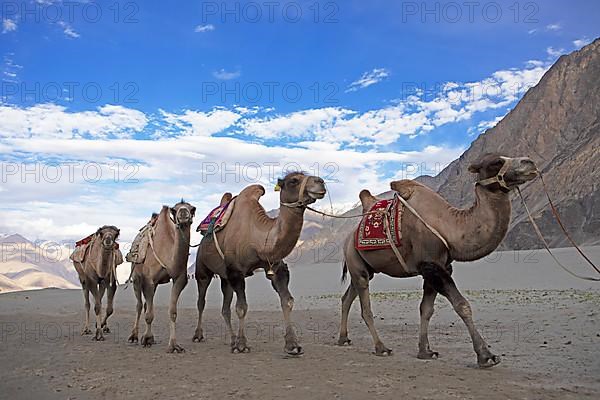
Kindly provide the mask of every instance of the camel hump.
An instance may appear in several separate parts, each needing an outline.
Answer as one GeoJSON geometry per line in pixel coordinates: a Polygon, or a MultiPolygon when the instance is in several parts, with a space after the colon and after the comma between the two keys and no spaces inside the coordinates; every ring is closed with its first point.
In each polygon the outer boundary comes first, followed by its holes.
{"type": "Polygon", "coordinates": [[[424,185],[416,181],[412,180],[404,179],[405,180],[394,181],[389,184],[392,190],[397,192],[403,199],[407,200],[411,197],[415,190],[417,190],[421,188],[425,188],[430,189],[424,185]]]}
{"type": "Polygon", "coordinates": [[[220,206],[223,206],[228,203],[232,200],[233,196],[231,193],[227,192],[225,193],[224,193],[222,197],[220,202],[220,206]]]}
{"type": "Polygon", "coordinates": [[[257,201],[261,197],[265,194],[265,190],[263,186],[258,184],[254,184],[256,185],[251,185],[243,189],[240,193],[239,197],[244,198],[249,198],[257,201]]]}
{"type": "Polygon", "coordinates": [[[368,212],[371,208],[378,200],[376,197],[371,194],[369,190],[364,189],[360,192],[359,197],[362,205],[363,211],[364,212],[368,212]]]}

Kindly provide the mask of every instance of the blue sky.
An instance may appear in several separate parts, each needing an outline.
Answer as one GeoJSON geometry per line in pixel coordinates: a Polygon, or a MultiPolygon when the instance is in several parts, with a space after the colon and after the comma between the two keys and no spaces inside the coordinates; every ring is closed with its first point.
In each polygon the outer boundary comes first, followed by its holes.
{"type": "MultiPolygon", "coordinates": [[[[419,165],[416,172],[435,172],[462,153],[479,133],[495,124],[543,74],[559,56],[576,50],[599,36],[600,3],[588,1],[480,2],[470,7],[464,2],[329,1],[257,2],[144,1],[66,2],[44,0],[36,1],[3,1],[0,43],[2,86],[0,109],[0,150],[3,162],[0,231],[18,231],[28,236],[60,239],[81,236],[103,223],[119,224],[130,237],[151,211],[185,196],[206,213],[225,190],[238,191],[250,182],[271,185],[276,176],[292,165],[329,176],[333,204],[341,209],[353,204],[361,187],[383,192],[391,179],[407,176],[407,165],[419,165]],[[45,174],[59,163],[62,177],[54,181],[45,174]],[[100,179],[90,179],[90,167],[102,171],[100,179]],[[38,168],[38,176],[22,174],[28,168],[38,168]],[[258,164],[260,175],[247,172],[258,164]],[[264,163],[276,165],[270,174],[264,163]],[[73,179],[64,178],[72,167],[73,179]]],[[[276,194],[269,191],[264,200],[267,208],[277,206],[276,194]]]]}

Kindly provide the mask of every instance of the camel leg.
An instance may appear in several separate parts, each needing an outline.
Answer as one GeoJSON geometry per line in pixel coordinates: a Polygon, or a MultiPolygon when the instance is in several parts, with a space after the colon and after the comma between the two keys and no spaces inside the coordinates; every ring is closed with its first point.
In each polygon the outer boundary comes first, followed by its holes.
{"type": "Polygon", "coordinates": [[[361,315],[371,334],[375,345],[375,354],[379,356],[388,356],[392,354],[392,350],[385,346],[380,339],[376,330],[374,323],[369,294],[369,279],[361,275],[353,284],[355,287],[358,294],[361,306],[361,315]]]}
{"type": "Polygon", "coordinates": [[[337,344],[341,346],[347,345],[351,345],[351,341],[348,337],[348,320],[349,312],[354,301],[358,294],[356,290],[351,283],[348,288],[344,294],[342,298],[342,309],[340,329],[339,339],[337,344]]]}
{"type": "Polygon", "coordinates": [[[204,339],[202,328],[202,317],[206,302],[206,296],[207,290],[210,284],[214,274],[207,268],[203,264],[199,263],[197,257],[196,270],[196,274],[195,272],[197,282],[198,294],[197,306],[198,310],[198,320],[196,329],[193,338],[193,342],[202,342],[204,339]]]}
{"type": "Polygon", "coordinates": [[[154,337],[151,326],[154,318],[153,299],[157,286],[153,283],[146,280],[142,281],[142,289],[146,304],[145,314],[146,330],[142,338],[141,344],[145,347],[150,347],[154,342],[154,337]]]}
{"type": "Polygon", "coordinates": [[[232,287],[236,294],[236,311],[239,323],[238,334],[234,344],[232,345],[231,350],[234,353],[243,353],[250,352],[250,347],[247,346],[247,340],[245,336],[245,319],[248,307],[245,292],[245,282],[243,276],[236,276],[228,279],[232,287]]]}
{"type": "Polygon", "coordinates": [[[89,329],[90,315],[90,307],[89,292],[90,292],[87,286],[88,285],[84,283],[82,286],[83,296],[84,296],[85,308],[85,323],[83,328],[81,332],[81,335],[87,335],[92,333],[93,332],[89,329]]]}
{"type": "Polygon", "coordinates": [[[223,296],[222,315],[226,324],[227,329],[231,339],[231,346],[235,345],[236,337],[233,331],[231,320],[231,305],[233,298],[233,289],[227,279],[221,278],[221,288],[223,296]]]}
{"type": "Polygon", "coordinates": [[[177,307],[177,303],[180,295],[182,291],[188,283],[188,279],[187,274],[182,274],[175,279],[174,279],[171,293],[169,309],[170,323],[170,335],[168,348],[166,353],[180,353],[185,352],[184,348],[176,343],[176,329],[177,307]]]}
{"type": "Polygon", "coordinates": [[[467,327],[473,343],[473,347],[477,355],[477,359],[479,367],[490,367],[500,363],[500,358],[489,351],[488,346],[475,327],[472,316],[472,311],[469,303],[462,295],[459,291],[449,273],[439,266],[433,263],[424,263],[421,268],[421,272],[425,280],[429,280],[435,290],[448,299],[452,305],[455,311],[461,318],[467,327]]]}
{"type": "Polygon", "coordinates": [[[275,275],[270,278],[273,287],[279,295],[284,318],[286,332],[285,333],[285,345],[284,350],[291,355],[299,355],[303,354],[303,349],[298,343],[297,337],[291,319],[291,314],[294,302],[294,299],[289,291],[289,271],[287,265],[282,262],[280,262],[275,271],[275,275]]]}
{"type": "Polygon", "coordinates": [[[102,296],[104,291],[102,288],[102,284],[99,285],[92,283],[89,288],[94,298],[95,302],[94,310],[96,317],[96,329],[95,334],[93,339],[97,341],[103,341],[104,338],[101,327],[101,304],[102,296]]]}
{"type": "Polygon", "coordinates": [[[107,321],[109,317],[113,314],[114,309],[113,306],[114,298],[117,288],[116,281],[108,287],[107,296],[107,307],[105,315],[103,321],[101,325],[104,333],[110,333],[110,329],[107,325],[107,321]]]}
{"type": "Polygon", "coordinates": [[[131,334],[127,340],[132,343],[137,343],[139,340],[138,336],[139,328],[139,321],[143,306],[142,297],[141,280],[137,276],[133,278],[133,287],[137,302],[136,307],[136,316],[133,328],[131,334]]]}
{"type": "Polygon", "coordinates": [[[439,357],[439,353],[431,350],[429,345],[428,336],[428,331],[429,323],[434,311],[434,304],[437,294],[437,293],[433,286],[425,279],[423,286],[423,295],[420,307],[420,322],[419,345],[419,351],[417,357],[420,359],[430,359],[439,357]]]}

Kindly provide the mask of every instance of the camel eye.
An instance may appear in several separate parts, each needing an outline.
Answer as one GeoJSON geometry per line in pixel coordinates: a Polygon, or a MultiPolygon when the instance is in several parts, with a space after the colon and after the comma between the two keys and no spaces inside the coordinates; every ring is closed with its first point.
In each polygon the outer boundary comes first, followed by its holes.
{"type": "Polygon", "coordinates": [[[298,178],[292,178],[290,182],[293,184],[297,184],[299,182],[298,178]]]}

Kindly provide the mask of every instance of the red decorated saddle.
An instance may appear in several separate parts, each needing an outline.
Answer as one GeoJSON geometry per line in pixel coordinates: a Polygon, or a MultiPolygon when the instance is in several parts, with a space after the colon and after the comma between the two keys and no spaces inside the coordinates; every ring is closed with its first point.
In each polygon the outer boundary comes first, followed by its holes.
{"type": "Polygon", "coordinates": [[[221,206],[217,207],[210,212],[199,225],[195,231],[200,232],[204,235],[209,234],[209,235],[221,229],[225,226],[229,219],[233,210],[235,202],[235,196],[233,199],[221,206]]]}
{"type": "MultiPolygon", "coordinates": [[[[88,244],[92,241],[93,237],[96,234],[92,234],[80,240],[75,243],[75,247],[80,247],[88,244]]],[[[119,249],[119,244],[120,243],[116,242],[114,244],[114,249],[119,249]]]]}
{"type": "Polygon", "coordinates": [[[85,245],[91,242],[92,238],[94,234],[92,234],[80,240],[75,243],[75,246],[78,247],[85,245]]]}
{"type": "Polygon", "coordinates": [[[361,221],[355,235],[355,248],[362,251],[375,250],[391,248],[390,242],[386,230],[385,219],[387,219],[393,243],[398,247],[401,245],[401,218],[404,206],[395,196],[393,199],[377,201],[368,212],[378,212],[364,216],[361,221]]]}

